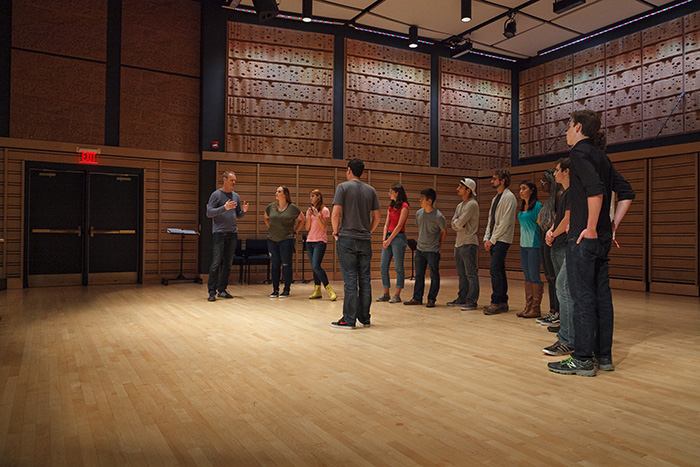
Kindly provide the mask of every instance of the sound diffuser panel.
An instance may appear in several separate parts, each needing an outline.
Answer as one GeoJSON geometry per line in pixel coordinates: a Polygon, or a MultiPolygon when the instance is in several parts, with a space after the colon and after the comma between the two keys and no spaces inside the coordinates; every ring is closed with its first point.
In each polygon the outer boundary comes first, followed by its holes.
{"type": "Polygon", "coordinates": [[[227,129],[226,151],[240,157],[289,156],[319,158],[332,158],[333,72],[333,37],[328,35],[238,23],[229,23],[227,129]]]}
{"type": "Polygon", "coordinates": [[[510,115],[512,110],[511,87],[511,72],[507,70],[445,58],[440,58],[440,166],[445,167],[476,170],[485,170],[510,166],[511,128],[510,115]]]}
{"type": "Polygon", "coordinates": [[[348,39],[346,43],[345,136],[345,157],[349,159],[355,157],[378,162],[390,162],[423,166],[430,166],[430,57],[425,54],[348,39]]]}

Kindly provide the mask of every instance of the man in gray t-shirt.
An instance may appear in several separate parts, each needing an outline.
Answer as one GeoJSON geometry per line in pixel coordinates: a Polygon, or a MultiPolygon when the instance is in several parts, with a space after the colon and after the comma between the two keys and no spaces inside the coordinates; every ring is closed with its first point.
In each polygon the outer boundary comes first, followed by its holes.
{"type": "Polygon", "coordinates": [[[364,163],[359,159],[353,159],[348,162],[346,173],[347,181],[337,185],[331,219],[333,234],[335,238],[339,264],[344,283],[343,317],[330,325],[337,328],[354,329],[358,319],[364,327],[370,326],[371,286],[370,264],[372,255],[371,244],[371,235],[379,224],[381,215],[378,198],[374,188],[359,180],[364,170],[364,163]]]}
{"type": "Polygon", "coordinates": [[[413,297],[410,301],[404,302],[404,305],[421,305],[424,292],[426,267],[430,268],[431,283],[426,307],[430,308],[435,307],[436,300],[440,285],[439,265],[440,255],[439,251],[446,237],[446,219],[442,213],[433,206],[436,196],[436,191],[430,187],[421,191],[420,201],[421,207],[416,213],[416,223],[419,227],[419,233],[415,258],[415,280],[413,297]]]}

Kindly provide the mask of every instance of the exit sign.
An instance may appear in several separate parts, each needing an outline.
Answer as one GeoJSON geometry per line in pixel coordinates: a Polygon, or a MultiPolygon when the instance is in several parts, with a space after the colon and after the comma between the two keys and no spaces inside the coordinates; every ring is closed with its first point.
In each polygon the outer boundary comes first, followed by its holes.
{"type": "Polygon", "coordinates": [[[97,155],[100,153],[100,149],[92,149],[78,148],[79,158],[78,163],[82,164],[98,165],[97,155]]]}

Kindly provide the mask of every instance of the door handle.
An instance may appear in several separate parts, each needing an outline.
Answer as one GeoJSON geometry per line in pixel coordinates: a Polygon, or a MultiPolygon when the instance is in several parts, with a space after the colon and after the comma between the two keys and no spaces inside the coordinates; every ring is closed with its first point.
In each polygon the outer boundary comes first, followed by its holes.
{"type": "Polygon", "coordinates": [[[94,226],[90,226],[90,237],[94,237],[95,234],[135,234],[137,230],[99,230],[94,228],[94,226]]]}
{"type": "Polygon", "coordinates": [[[70,229],[32,229],[30,233],[45,234],[77,234],[79,238],[81,235],[81,228],[79,225],[78,228],[74,230],[70,229]]]}

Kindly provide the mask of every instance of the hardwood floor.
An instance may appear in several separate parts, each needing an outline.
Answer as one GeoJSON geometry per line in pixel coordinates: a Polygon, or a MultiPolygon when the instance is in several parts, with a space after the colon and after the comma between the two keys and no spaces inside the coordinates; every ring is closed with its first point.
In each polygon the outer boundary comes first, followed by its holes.
{"type": "MultiPolygon", "coordinates": [[[[616,323],[614,351],[615,373],[599,372],[595,379],[549,373],[542,348],[555,342],[555,335],[533,321],[516,318],[514,312],[488,317],[480,311],[463,312],[444,305],[456,295],[456,279],[444,279],[437,309],[383,303],[373,304],[371,329],[335,330],[328,324],[342,315],[342,282],[332,284],[341,296],[337,302],[306,299],[312,286],[295,283],[289,299],[268,299],[268,285],[231,286],[234,299],[207,303],[205,286],[193,284],[11,290],[0,293],[0,465],[480,465],[700,465],[700,298],[615,291],[616,323]]],[[[511,309],[522,306],[523,283],[512,281],[511,309]]],[[[490,284],[482,278],[482,306],[488,299],[490,284]]],[[[410,298],[413,286],[409,280],[403,298],[410,298]]],[[[374,296],[381,290],[375,281],[374,296]]]]}

